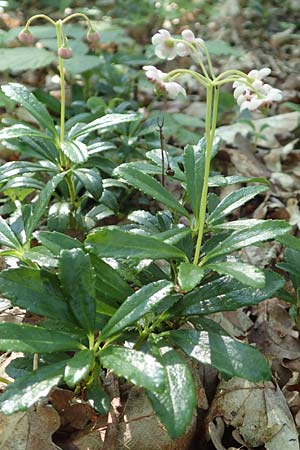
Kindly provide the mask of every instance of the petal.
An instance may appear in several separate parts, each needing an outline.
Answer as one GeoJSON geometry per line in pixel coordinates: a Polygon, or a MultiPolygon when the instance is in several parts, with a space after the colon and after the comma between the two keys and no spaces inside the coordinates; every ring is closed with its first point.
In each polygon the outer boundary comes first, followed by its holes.
{"type": "Polygon", "coordinates": [[[253,97],[250,101],[248,107],[249,110],[252,111],[256,110],[257,109],[264,103],[264,99],[259,99],[255,97],[253,97]]]}
{"type": "Polygon", "coordinates": [[[177,55],[182,57],[187,56],[190,54],[190,50],[188,46],[181,42],[179,43],[177,43],[176,47],[177,55]]]}
{"type": "Polygon", "coordinates": [[[259,70],[260,75],[260,79],[262,79],[268,76],[269,74],[270,76],[271,70],[270,68],[263,68],[259,70]]]}
{"type": "Polygon", "coordinates": [[[181,34],[183,39],[190,42],[194,42],[195,38],[195,36],[193,32],[190,30],[189,29],[182,31],[182,33],[181,34]]]}
{"type": "Polygon", "coordinates": [[[258,76],[259,78],[259,74],[258,70],[251,70],[248,74],[248,76],[255,79],[259,79],[258,76]]]}
{"type": "Polygon", "coordinates": [[[186,96],[186,92],[185,90],[179,83],[175,82],[167,82],[163,84],[167,92],[171,98],[176,98],[180,93],[186,96]]]}
{"type": "Polygon", "coordinates": [[[159,58],[164,59],[168,58],[169,51],[167,50],[170,50],[163,45],[158,45],[156,46],[155,47],[155,53],[159,58]]]}
{"type": "Polygon", "coordinates": [[[163,40],[161,34],[157,33],[154,35],[153,36],[151,40],[153,45],[157,45],[161,44],[161,43],[163,40]]]}
{"type": "Polygon", "coordinates": [[[165,52],[167,60],[173,60],[177,55],[177,50],[175,44],[174,47],[167,47],[165,48],[165,52]]]}

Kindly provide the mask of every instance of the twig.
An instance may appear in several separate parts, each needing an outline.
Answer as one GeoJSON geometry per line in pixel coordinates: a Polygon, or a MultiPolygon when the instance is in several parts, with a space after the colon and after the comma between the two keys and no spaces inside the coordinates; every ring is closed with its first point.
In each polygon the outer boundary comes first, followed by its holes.
{"type": "Polygon", "coordinates": [[[108,415],[108,419],[107,430],[106,429],[104,444],[102,450],[117,450],[117,442],[119,426],[119,419],[121,411],[121,404],[119,388],[118,379],[110,372],[108,372],[105,381],[105,387],[108,394],[111,400],[111,405],[110,410],[108,415]]]}

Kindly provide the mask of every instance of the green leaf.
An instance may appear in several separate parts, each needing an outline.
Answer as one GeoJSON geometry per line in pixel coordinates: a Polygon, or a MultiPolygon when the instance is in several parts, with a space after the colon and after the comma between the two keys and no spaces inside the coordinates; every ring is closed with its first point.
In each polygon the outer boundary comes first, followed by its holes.
{"type": "Polygon", "coordinates": [[[3,128],[0,132],[0,138],[1,140],[10,139],[21,138],[25,136],[36,137],[42,139],[51,139],[51,137],[40,131],[38,129],[32,128],[26,125],[20,124],[16,124],[9,127],[3,128]]]}
{"type": "Polygon", "coordinates": [[[55,274],[42,269],[42,270],[26,267],[19,267],[6,270],[0,272],[0,291],[4,297],[9,299],[15,304],[36,314],[66,321],[74,322],[74,318],[64,297],[63,293],[60,288],[58,279],[55,274]]]}
{"type": "Polygon", "coordinates": [[[244,247],[266,241],[267,240],[274,239],[287,233],[292,228],[287,222],[280,220],[265,220],[263,223],[255,225],[249,229],[240,230],[233,233],[205,256],[202,260],[203,263],[215,257],[231,253],[244,247]]]}
{"type": "Polygon", "coordinates": [[[52,63],[56,60],[55,54],[43,48],[29,47],[18,47],[14,48],[0,48],[0,71],[3,72],[10,71],[14,73],[29,70],[33,70],[50,65],[52,63]]]}
{"type": "Polygon", "coordinates": [[[56,202],[58,203],[53,203],[49,209],[48,219],[47,224],[49,230],[54,230],[58,231],[63,232],[68,228],[70,222],[71,212],[71,206],[69,202],[56,202]]]}
{"type": "Polygon", "coordinates": [[[13,249],[20,250],[21,248],[21,244],[12,230],[5,220],[1,217],[0,218],[0,244],[13,249]]]}
{"type": "Polygon", "coordinates": [[[83,248],[83,244],[78,240],[71,237],[55,231],[51,232],[47,231],[38,231],[33,234],[39,242],[48,249],[56,256],[60,256],[59,255],[62,249],[83,248]]]}
{"type": "Polygon", "coordinates": [[[65,367],[64,379],[68,386],[72,388],[78,383],[86,378],[90,371],[94,361],[94,351],[87,349],[81,351],[76,353],[67,363],[65,367]]]}
{"type": "Polygon", "coordinates": [[[204,274],[204,269],[200,267],[190,263],[181,263],[179,266],[178,277],[178,281],[181,288],[185,291],[189,291],[199,284],[204,274]]]}
{"type": "Polygon", "coordinates": [[[86,393],[87,399],[91,405],[98,413],[102,414],[106,414],[109,412],[110,406],[110,401],[108,396],[101,382],[101,381],[98,380],[95,382],[87,388],[86,393]]]}
{"type": "MultiPolygon", "coordinates": [[[[10,83],[1,87],[2,91],[11,99],[17,102],[21,105],[41,124],[44,129],[48,129],[54,137],[57,137],[57,134],[54,123],[52,119],[45,106],[37,100],[35,96],[26,88],[22,85],[17,83],[10,83]]],[[[31,47],[30,52],[35,51],[31,47]]],[[[24,51],[23,47],[21,50],[24,51]]]]}
{"type": "Polygon", "coordinates": [[[276,238],[276,240],[285,246],[294,250],[299,251],[300,249],[300,239],[292,235],[288,234],[276,238]]]}
{"type": "Polygon", "coordinates": [[[93,121],[87,124],[82,126],[79,130],[77,129],[73,132],[71,131],[69,135],[72,139],[88,134],[94,131],[101,131],[103,132],[122,123],[128,122],[132,122],[138,119],[139,115],[132,113],[126,114],[108,114],[93,121]]]}
{"type": "Polygon", "coordinates": [[[223,187],[238,183],[250,183],[257,182],[261,184],[263,184],[267,186],[271,186],[269,182],[266,178],[262,177],[255,177],[233,176],[226,176],[226,177],[219,175],[215,175],[210,177],[209,178],[209,187],[223,187]]]}
{"type": "Polygon", "coordinates": [[[268,186],[249,186],[240,189],[229,194],[223,199],[209,216],[206,221],[210,224],[212,224],[217,221],[218,221],[228,215],[237,208],[241,206],[253,198],[260,193],[268,190],[268,186]]]}
{"type": "Polygon", "coordinates": [[[198,218],[199,214],[200,203],[203,184],[204,171],[205,163],[205,147],[201,145],[202,141],[200,141],[196,146],[189,145],[185,147],[183,157],[185,171],[187,191],[188,195],[194,215],[198,218]]]}
{"type": "Polygon", "coordinates": [[[94,69],[102,64],[102,60],[98,56],[94,55],[84,55],[80,54],[76,55],[75,50],[74,48],[74,53],[71,59],[70,60],[66,60],[64,63],[66,70],[67,70],[73,74],[80,74],[94,69]]]}
{"type": "Polygon", "coordinates": [[[15,177],[10,179],[5,185],[1,187],[0,192],[7,192],[12,189],[14,193],[15,193],[17,189],[23,189],[28,190],[26,189],[34,190],[32,189],[41,190],[43,189],[45,185],[44,183],[33,178],[24,176],[19,176],[21,177],[15,177]]]}
{"type": "Polygon", "coordinates": [[[0,183],[4,182],[13,177],[30,173],[36,173],[40,172],[47,173],[49,172],[54,174],[58,172],[57,168],[49,162],[46,163],[42,162],[38,163],[34,163],[27,161],[12,161],[4,164],[0,167],[0,183]]]}
{"type": "Polygon", "coordinates": [[[92,254],[90,255],[95,275],[95,285],[97,296],[101,299],[109,301],[115,300],[119,303],[121,303],[134,292],[132,288],[126,283],[116,270],[95,255],[92,254]]]}
{"type": "Polygon", "coordinates": [[[196,406],[196,397],[195,388],[192,375],[186,363],[175,350],[168,346],[161,339],[155,347],[153,352],[165,369],[166,377],[166,384],[163,393],[147,392],[153,408],[161,421],[165,426],[171,438],[174,439],[182,435],[191,423],[194,410],[196,406]]]}
{"type": "Polygon", "coordinates": [[[115,229],[100,229],[88,235],[86,242],[87,248],[101,257],[125,258],[128,257],[139,259],[168,259],[175,258],[186,259],[185,254],[177,248],[169,244],[164,243],[157,239],[149,236],[135,234],[115,229]]]}
{"type": "Polygon", "coordinates": [[[90,258],[82,249],[74,249],[70,250],[62,250],[59,262],[59,277],[61,281],[63,289],[68,298],[68,301],[71,309],[79,324],[89,332],[94,331],[96,309],[95,302],[95,284],[93,270],[90,258]]]}
{"type": "Polygon", "coordinates": [[[132,383],[138,386],[143,387],[153,392],[160,392],[164,390],[165,376],[164,367],[152,356],[139,351],[123,347],[109,346],[100,352],[100,362],[102,366],[110,370],[120,377],[124,377],[132,383]]]}
{"type": "Polygon", "coordinates": [[[210,269],[222,275],[228,275],[236,279],[242,283],[246,285],[250,286],[254,288],[261,288],[265,286],[265,276],[263,271],[255,266],[237,261],[224,261],[217,263],[212,263],[204,266],[203,269],[210,269]]]}
{"type": "Polygon", "coordinates": [[[139,171],[127,164],[123,164],[117,167],[114,172],[115,174],[124,179],[131,185],[158,201],[164,204],[172,210],[177,212],[182,215],[189,217],[188,213],[185,209],[174,197],[174,196],[157,181],[153,178],[147,174],[139,171]]]}
{"type": "Polygon", "coordinates": [[[60,362],[42,368],[29,374],[17,379],[14,383],[10,384],[0,398],[0,410],[5,414],[11,414],[15,412],[26,410],[41,398],[46,397],[52,388],[58,384],[62,378],[64,363],[60,362]]]}
{"type": "Polygon", "coordinates": [[[31,238],[32,233],[42,217],[47,207],[52,195],[59,183],[64,179],[65,173],[60,174],[56,175],[51,179],[48,182],[44,188],[40,193],[39,197],[37,201],[33,207],[32,213],[26,222],[25,227],[27,239],[31,238]]]}
{"type": "Polygon", "coordinates": [[[271,379],[271,374],[269,366],[266,360],[258,350],[231,337],[216,323],[207,319],[196,319],[192,321],[199,330],[173,330],[168,333],[173,343],[179,347],[189,356],[205,364],[210,364],[224,374],[230,377],[242,377],[254,382],[271,379]]]}
{"type": "Polygon", "coordinates": [[[143,287],[128,298],[124,302],[102,330],[101,337],[103,340],[112,335],[117,333],[128,326],[134,323],[158,305],[170,292],[173,287],[172,283],[165,280],[154,282],[143,287]]]}
{"type": "Polygon", "coordinates": [[[30,353],[51,353],[61,351],[71,351],[80,348],[81,344],[71,336],[66,333],[58,332],[53,333],[52,331],[35,326],[24,324],[8,323],[2,322],[0,325],[0,350],[8,352],[12,351],[30,353]]]}
{"type": "Polygon", "coordinates": [[[81,168],[73,171],[74,175],[79,179],[85,188],[92,196],[95,200],[99,200],[103,192],[102,179],[100,173],[97,169],[93,169],[81,168]]]}
{"type": "Polygon", "coordinates": [[[88,157],[88,153],[87,146],[83,142],[77,141],[66,141],[61,144],[61,149],[66,156],[73,162],[77,164],[83,163],[83,162],[87,161],[88,157]]]}
{"type": "Polygon", "coordinates": [[[207,283],[184,296],[183,300],[174,307],[170,312],[170,317],[193,316],[204,315],[222,311],[228,311],[235,310],[242,307],[256,304],[273,296],[278,290],[284,286],[285,280],[275,273],[264,270],[266,281],[265,287],[260,289],[256,289],[246,286],[234,279],[226,277],[222,277],[207,283]]]}
{"type": "Polygon", "coordinates": [[[23,258],[26,260],[31,261],[37,264],[42,267],[57,267],[57,261],[56,259],[50,251],[44,247],[40,246],[37,246],[23,252],[23,258]]]}

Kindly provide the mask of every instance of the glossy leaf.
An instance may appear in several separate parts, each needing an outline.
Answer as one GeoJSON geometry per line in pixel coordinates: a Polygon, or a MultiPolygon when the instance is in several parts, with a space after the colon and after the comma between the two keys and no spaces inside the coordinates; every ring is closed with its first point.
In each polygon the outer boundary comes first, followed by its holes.
{"type": "Polygon", "coordinates": [[[95,200],[99,200],[101,196],[103,191],[102,180],[100,173],[97,169],[93,169],[81,168],[73,171],[74,175],[79,179],[85,188],[92,196],[95,200]]]}
{"type": "Polygon", "coordinates": [[[46,397],[50,391],[54,386],[58,385],[63,375],[64,362],[60,362],[42,368],[29,374],[17,379],[14,383],[10,384],[0,398],[0,410],[5,414],[11,414],[15,412],[26,410],[41,398],[46,397]]]}
{"type": "Polygon", "coordinates": [[[184,150],[183,158],[185,171],[187,191],[188,195],[194,215],[198,218],[202,190],[204,173],[205,161],[205,147],[199,143],[198,145],[188,145],[184,150]]]}
{"type": "Polygon", "coordinates": [[[82,380],[84,380],[88,375],[90,371],[94,361],[94,351],[87,349],[81,351],[76,353],[66,364],[64,374],[64,379],[68,386],[72,388],[73,387],[82,380]]]}
{"type": "Polygon", "coordinates": [[[53,136],[58,136],[52,119],[45,106],[40,102],[37,99],[26,87],[20,84],[16,83],[10,83],[1,87],[4,94],[24,107],[42,126],[44,128],[49,130],[53,136]]]}
{"type": "Polygon", "coordinates": [[[178,281],[180,286],[183,290],[187,292],[191,290],[200,283],[200,282],[203,277],[204,273],[204,269],[200,267],[190,263],[181,263],[179,266],[178,277],[178,281]]]}
{"type": "Polygon", "coordinates": [[[172,440],[182,435],[190,424],[192,420],[192,416],[196,406],[196,397],[195,388],[192,375],[187,365],[183,359],[176,351],[161,340],[155,348],[154,354],[158,359],[165,369],[166,377],[165,389],[162,393],[147,392],[153,408],[161,421],[165,426],[172,440]]]}
{"type": "Polygon", "coordinates": [[[260,289],[256,289],[248,287],[234,279],[227,277],[222,277],[207,283],[184,296],[183,300],[175,305],[173,309],[170,313],[171,317],[190,316],[195,316],[215,313],[216,312],[235,310],[242,307],[256,304],[273,296],[277,290],[283,287],[285,282],[283,278],[273,272],[264,270],[266,281],[265,287],[260,289]]]}
{"type": "Polygon", "coordinates": [[[138,386],[143,387],[153,392],[162,392],[164,388],[165,378],[165,372],[163,367],[152,355],[124,347],[110,346],[100,352],[100,362],[102,366],[110,370],[120,377],[124,377],[132,383],[138,386]]]}
{"type": "Polygon", "coordinates": [[[203,258],[203,263],[215,257],[231,253],[244,247],[268,240],[274,239],[287,233],[291,227],[287,222],[279,220],[265,220],[263,223],[255,225],[249,229],[240,230],[233,233],[218,245],[203,258]]]}
{"type": "Polygon", "coordinates": [[[195,319],[193,322],[198,329],[182,330],[173,330],[168,333],[173,343],[179,347],[189,356],[205,364],[210,364],[222,373],[230,377],[242,377],[254,382],[271,379],[271,372],[268,364],[266,360],[258,350],[231,337],[216,323],[210,320],[195,319]]]}
{"type": "Polygon", "coordinates": [[[52,138],[44,133],[43,133],[37,129],[21,124],[15,124],[10,127],[4,128],[0,131],[0,138],[1,140],[10,139],[21,138],[25,136],[35,137],[43,139],[50,139],[52,138]]]}
{"type": "Polygon", "coordinates": [[[107,229],[103,228],[95,231],[88,235],[86,242],[87,248],[101,257],[125,258],[128,257],[139,259],[168,259],[173,258],[186,259],[185,254],[177,248],[169,244],[167,244],[155,238],[143,235],[135,234],[115,229],[107,229]]]}
{"type": "Polygon", "coordinates": [[[71,237],[55,231],[52,232],[48,231],[38,231],[34,233],[34,235],[40,243],[52,252],[55,256],[59,256],[61,250],[66,249],[83,248],[83,244],[78,240],[71,237]]]}
{"type": "Polygon", "coordinates": [[[91,259],[94,270],[95,276],[95,286],[97,295],[100,299],[104,299],[110,301],[115,300],[119,303],[121,303],[134,292],[133,290],[119,274],[117,270],[113,269],[110,265],[103,261],[95,255],[91,254],[91,259]]]}
{"type": "Polygon", "coordinates": [[[203,266],[207,269],[210,269],[222,275],[228,275],[236,279],[242,283],[246,285],[250,286],[254,288],[261,288],[265,286],[265,276],[263,271],[255,266],[238,261],[224,261],[217,263],[213,263],[203,266]]]}
{"type": "Polygon", "coordinates": [[[232,192],[225,197],[221,201],[207,219],[208,224],[212,224],[228,215],[236,209],[244,204],[253,198],[257,195],[268,190],[268,186],[248,186],[232,192]]]}
{"type": "Polygon", "coordinates": [[[18,176],[10,179],[0,188],[0,192],[7,192],[10,190],[16,191],[17,189],[32,190],[36,189],[37,190],[41,190],[44,188],[45,184],[42,182],[32,177],[26,176],[18,176]]]}
{"type": "Polygon", "coordinates": [[[262,177],[256,177],[234,176],[229,176],[215,175],[210,177],[209,178],[209,187],[225,187],[233,184],[242,183],[250,183],[257,182],[265,185],[269,187],[270,183],[266,178],[262,177]]]}
{"type": "Polygon", "coordinates": [[[27,161],[12,161],[4,164],[0,167],[0,181],[1,183],[6,181],[12,177],[14,177],[30,173],[38,173],[40,172],[47,173],[49,172],[54,174],[58,172],[57,168],[49,162],[46,162],[49,164],[38,163],[34,163],[27,161]]]}
{"type": "Polygon", "coordinates": [[[95,302],[95,284],[93,270],[89,255],[85,254],[83,250],[79,249],[73,249],[71,250],[62,250],[59,261],[59,276],[64,291],[68,299],[69,305],[79,324],[86,330],[90,332],[94,330],[96,309],[95,302]]]}
{"type": "Polygon", "coordinates": [[[61,149],[66,156],[73,162],[77,164],[83,163],[83,162],[87,161],[88,157],[88,153],[87,146],[83,142],[77,141],[66,141],[61,144],[61,149]]]}
{"type": "Polygon", "coordinates": [[[158,201],[162,203],[172,210],[180,214],[189,217],[188,213],[182,205],[175,199],[173,195],[156,180],[152,177],[145,173],[139,171],[134,168],[128,164],[123,164],[115,169],[114,173],[123,179],[124,179],[131,185],[158,201]]]}
{"type": "Polygon", "coordinates": [[[170,292],[174,285],[165,279],[160,281],[154,282],[144,286],[128,298],[124,302],[112,317],[102,331],[101,335],[102,339],[106,339],[110,336],[117,333],[138,320],[162,302],[164,299],[170,292]]]}
{"type": "Polygon", "coordinates": [[[74,318],[65,299],[59,284],[58,277],[50,272],[27,267],[21,267],[5,270],[0,272],[0,292],[6,298],[10,299],[12,303],[30,311],[35,314],[65,321],[73,322],[74,318]]]}
{"type": "Polygon", "coordinates": [[[71,212],[71,206],[69,202],[56,202],[51,205],[49,209],[47,225],[49,230],[55,230],[60,232],[64,232],[68,227],[70,222],[71,212]]]}
{"type": "Polygon", "coordinates": [[[27,220],[25,225],[26,233],[27,238],[30,239],[33,231],[39,223],[47,207],[52,195],[59,183],[64,179],[65,173],[62,173],[57,175],[50,179],[44,188],[40,193],[37,201],[34,205],[31,216],[27,220]]]}
{"type": "Polygon", "coordinates": [[[25,324],[21,324],[2,322],[0,325],[0,350],[8,352],[15,351],[15,352],[36,353],[50,353],[62,351],[71,351],[80,348],[81,344],[71,336],[66,333],[58,332],[53,333],[52,331],[39,327],[25,324]]]}
{"type": "Polygon", "coordinates": [[[1,217],[0,218],[0,244],[10,248],[16,249],[20,249],[21,245],[15,234],[10,227],[6,221],[1,217]]]}
{"type": "Polygon", "coordinates": [[[132,113],[126,114],[108,114],[102,117],[98,118],[91,122],[87,124],[82,126],[79,130],[74,130],[74,132],[70,132],[70,136],[74,139],[80,136],[86,135],[94,131],[101,131],[103,132],[122,123],[128,122],[132,122],[138,119],[139,115],[132,113]]]}
{"type": "Polygon", "coordinates": [[[103,414],[107,414],[110,408],[110,401],[108,396],[100,380],[98,380],[95,382],[87,388],[86,393],[87,399],[91,405],[98,413],[103,414]]]}

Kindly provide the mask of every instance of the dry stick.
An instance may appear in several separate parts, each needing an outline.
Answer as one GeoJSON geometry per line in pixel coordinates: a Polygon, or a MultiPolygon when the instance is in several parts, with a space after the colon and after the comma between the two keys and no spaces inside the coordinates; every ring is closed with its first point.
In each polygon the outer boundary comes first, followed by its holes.
{"type": "Polygon", "coordinates": [[[106,376],[105,383],[105,387],[108,394],[111,400],[111,405],[110,410],[108,416],[108,422],[106,431],[105,436],[104,444],[102,450],[117,450],[117,444],[119,425],[119,419],[121,412],[121,402],[120,397],[119,386],[117,377],[110,372],[108,372],[106,376]]]}

